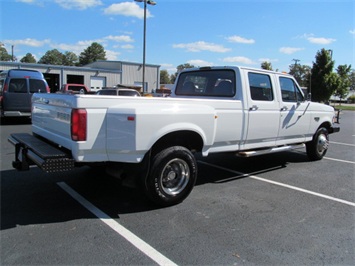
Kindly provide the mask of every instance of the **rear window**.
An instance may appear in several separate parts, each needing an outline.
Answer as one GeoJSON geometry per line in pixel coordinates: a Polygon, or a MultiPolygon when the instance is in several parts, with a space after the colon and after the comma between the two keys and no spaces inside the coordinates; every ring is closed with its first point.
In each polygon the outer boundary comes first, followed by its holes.
{"type": "Polygon", "coordinates": [[[117,95],[117,91],[115,90],[102,90],[97,94],[102,95],[117,95]]]}
{"type": "Polygon", "coordinates": [[[122,96],[139,96],[139,93],[134,91],[119,90],[119,95],[122,96]]]}
{"type": "Polygon", "coordinates": [[[85,93],[86,92],[86,88],[83,86],[68,86],[68,90],[75,91],[76,92],[80,92],[82,89],[85,93]]]}
{"type": "Polygon", "coordinates": [[[182,73],[179,77],[178,83],[176,87],[175,94],[178,95],[201,96],[231,97],[235,95],[235,75],[234,71],[228,70],[208,70],[204,71],[198,70],[200,71],[194,71],[182,73]]]}
{"type": "Polygon", "coordinates": [[[11,78],[9,84],[8,92],[15,93],[27,93],[27,84],[26,79],[20,78],[11,78]]]}
{"type": "Polygon", "coordinates": [[[30,92],[33,93],[38,93],[38,92],[42,93],[46,93],[47,91],[46,89],[46,85],[44,81],[43,80],[31,79],[29,80],[30,88],[30,92]]]}

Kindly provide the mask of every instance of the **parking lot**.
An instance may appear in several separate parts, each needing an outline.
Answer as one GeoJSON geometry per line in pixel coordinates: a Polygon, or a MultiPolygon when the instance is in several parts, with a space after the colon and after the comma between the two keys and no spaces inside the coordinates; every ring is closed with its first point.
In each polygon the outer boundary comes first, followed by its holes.
{"type": "Polygon", "coordinates": [[[14,157],[14,147],[6,141],[11,132],[30,132],[32,126],[25,120],[13,120],[1,125],[1,265],[166,265],[170,264],[185,265],[355,265],[355,259],[355,112],[343,111],[340,120],[341,132],[330,135],[331,145],[323,161],[309,162],[304,150],[247,158],[237,157],[233,154],[215,154],[205,158],[198,156],[199,172],[197,183],[189,197],[181,204],[167,208],[158,208],[152,204],[136,189],[121,186],[117,180],[87,167],[79,168],[71,172],[46,174],[36,168],[23,172],[14,171],[10,165],[14,157]]]}

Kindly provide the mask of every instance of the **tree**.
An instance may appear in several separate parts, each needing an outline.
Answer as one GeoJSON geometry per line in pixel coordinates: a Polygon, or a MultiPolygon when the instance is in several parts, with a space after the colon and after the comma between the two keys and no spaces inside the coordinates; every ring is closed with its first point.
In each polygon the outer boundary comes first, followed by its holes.
{"type": "Polygon", "coordinates": [[[8,54],[8,53],[5,47],[4,48],[2,43],[0,43],[0,61],[12,61],[12,55],[8,54]]]}
{"type": "Polygon", "coordinates": [[[339,78],[339,85],[334,94],[334,95],[339,97],[340,99],[344,99],[348,92],[349,87],[350,89],[351,83],[351,65],[347,66],[348,65],[339,65],[337,69],[337,73],[339,78]]]}
{"type": "Polygon", "coordinates": [[[64,55],[56,49],[54,49],[46,52],[44,56],[42,56],[38,62],[40,64],[46,64],[59,65],[63,65],[63,61],[64,55]]]}
{"type": "Polygon", "coordinates": [[[83,51],[79,56],[79,65],[85,65],[94,62],[98,60],[107,60],[106,57],[106,53],[102,45],[96,42],[93,42],[90,46],[83,51]]]}
{"type": "Polygon", "coordinates": [[[35,58],[31,53],[27,53],[20,61],[20,62],[25,63],[35,63],[37,62],[35,58]]]}
{"type": "Polygon", "coordinates": [[[308,87],[309,83],[309,79],[310,67],[306,65],[295,64],[291,64],[289,68],[289,74],[294,76],[298,83],[301,87],[308,87]]]}
{"type": "Polygon", "coordinates": [[[160,84],[170,84],[170,80],[169,75],[167,70],[161,70],[160,73],[160,84]]]}
{"type": "Polygon", "coordinates": [[[261,68],[267,70],[271,70],[272,72],[273,68],[272,70],[272,66],[271,62],[269,62],[265,61],[261,63],[261,68]]]}
{"type": "Polygon", "coordinates": [[[312,100],[317,101],[328,101],[330,97],[334,92],[337,88],[338,84],[337,74],[332,72],[334,66],[334,62],[331,57],[330,51],[323,49],[317,52],[316,57],[316,62],[313,62],[313,66],[311,72],[312,100]]]}
{"type": "Polygon", "coordinates": [[[66,51],[63,56],[63,65],[68,66],[76,66],[74,65],[78,64],[79,60],[77,55],[76,54],[72,52],[66,51]]]}
{"type": "Polygon", "coordinates": [[[350,90],[355,90],[355,71],[354,68],[351,72],[350,77],[350,82],[351,82],[350,86],[350,90]]]}

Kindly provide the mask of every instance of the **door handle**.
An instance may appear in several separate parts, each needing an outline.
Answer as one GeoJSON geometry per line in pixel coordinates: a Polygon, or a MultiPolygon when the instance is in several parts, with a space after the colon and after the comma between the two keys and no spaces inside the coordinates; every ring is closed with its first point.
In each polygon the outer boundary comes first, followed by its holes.
{"type": "Polygon", "coordinates": [[[248,111],[254,111],[258,110],[258,106],[254,105],[248,109],[250,110],[248,111]]]}
{"type": "Polygon", "coordinates": [[[289,109],[287,108],[289,107],[285,106],[283,107],[282,107],[280,111],[287,111],[289,109]]]}

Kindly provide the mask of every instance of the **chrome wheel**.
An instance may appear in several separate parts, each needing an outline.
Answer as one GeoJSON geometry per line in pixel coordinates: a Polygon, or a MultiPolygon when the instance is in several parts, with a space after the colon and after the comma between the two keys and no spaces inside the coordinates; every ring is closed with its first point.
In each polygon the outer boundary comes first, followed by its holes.
{"type": "Polygon", "coordinates": [[[329,144],[329,140],[328,140],[326,135],[325,134],[321,134],[318,136],[317,145],[317,151],[321,156],[328,148],[329,144]]]}
{"type": "Polygon", "coordinates": [[[190,171],[189,166],[186,161],[176,158],[167,163],[162,172],[160,180],[161,180],[161,186],[163,191],[168,195],[174,195],[178,194],[184,190],[189,181],[190,177],[190,171]]]}

